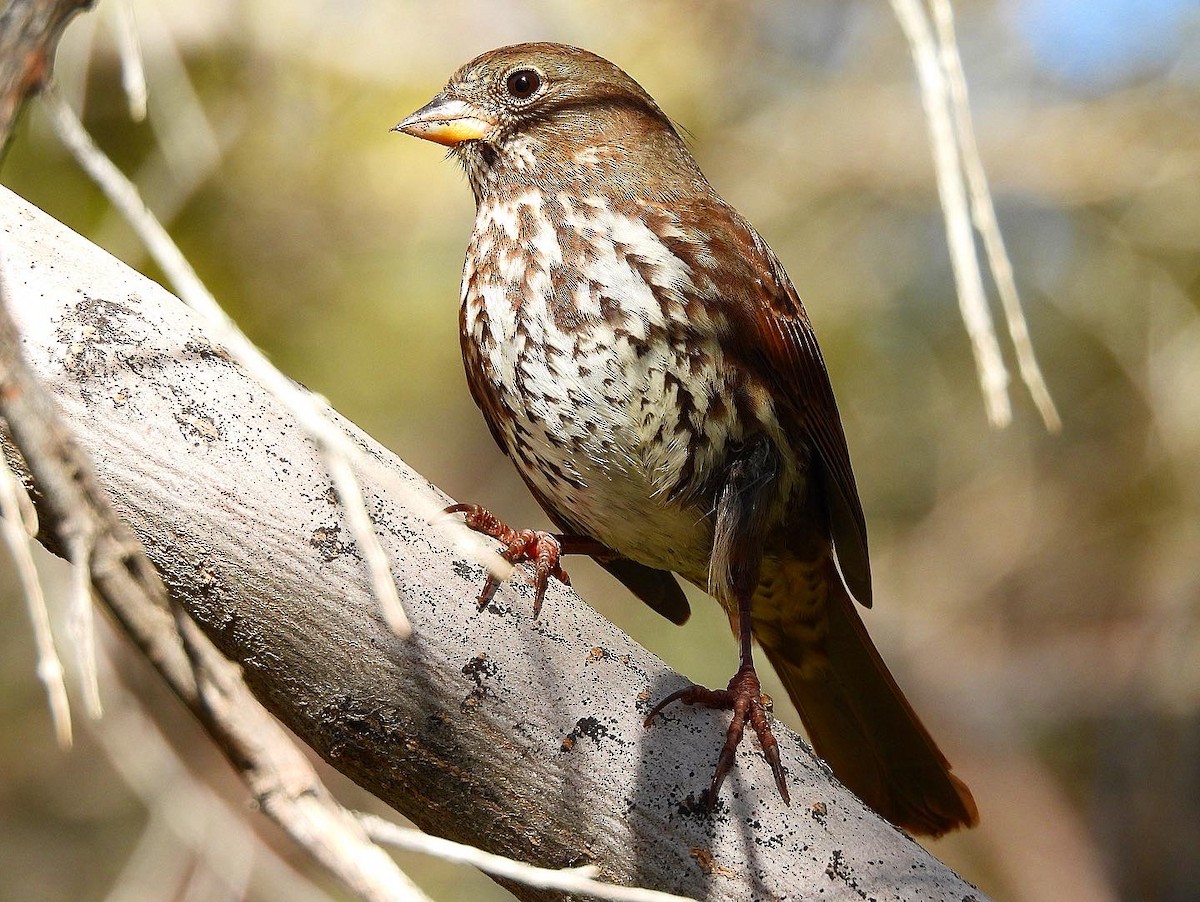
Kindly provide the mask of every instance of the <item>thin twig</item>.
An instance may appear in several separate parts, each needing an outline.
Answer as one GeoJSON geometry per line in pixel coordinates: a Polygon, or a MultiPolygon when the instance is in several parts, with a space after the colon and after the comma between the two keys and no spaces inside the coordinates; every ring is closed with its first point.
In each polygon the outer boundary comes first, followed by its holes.
{"type": "MultiPolygon", "coordinates": [[[[163,12],[154,4],[143,4],[138,11],[137,27],[145,46],[154,48],[147,65],[155,84],[155,90],[149,124],[172,176],[187,184],[195,184],[202,175],[215,169],[224,153],[223,145],[229,136],[220,136],[206,112],[182,57],[177,35],[163,19],[163,12]]],[[[161,219],[161,207],[155,205],[161,219]]]]}
{"type": "Polygon", "coordinates": [[[37,655],[36,672],[46,691],[52,721],[59,746],[68,750],[73,744],[70,706],[65,684],[63,667],[56,648],[43,590],[29,547],[30,538],[23,526],[21,497],[25,491],[1,453],[0,456],[0,512],[3,516],[0,529],[15,566],[31,621],[37,655]]]}
{"type": "Polygon", "coordinates": [[[471,865],[487,873],[540,889],[560,890],[618,902],[689,902],[690,898],[655,890],[605,883],[594,878],[599,870],[593,865],[575,868],[553,869],[538,867],[486,852],[474,847],[431,835],[415,829],[404,827],[370,814],[360,813],[356,816],[371,838],[387,845],[431,855],[440,859],[471,865]]]}
{"type": "Polygon", "coordinates": [[[916,69],[934,156],[936,174],[961,313],[971,341],[989,422],[998,428],[1011,423],[1012,413],[1008,390],[1009,376],[998,343],[991,313],[988,307],[974,238],[960,155],[950,107],[950,91],[930,22],[920,0],[891,0],[892,7],[908,40],[916,69]]]}
{"type": "Polygon", "coordinates": [[[118,51],[121,63],[121,79],[129,107],[130,115],[134,121],[141,122],[146,118],[148,94],[141,46],[131,2],[131,0],[119,0],[115,5],[116,22],[115,27],[118,51]]]}
{"type": "Polygon", "coordinates": [[[100,698],[96,656],[95,628],[90,575],[92,554],[94,550],[92,535],[76,535],[68,545],[68,557],[72,572],[72,585],[69,624],[74,639],[80,671],[79,675],[85,707],[90,717],[99,718],[104,714],[100,698]]]}
{"type": "Polygon", "coordinates": [[[1018,370],[1048,430],[1055,433],[1061,430],[1061,420],[1035,355],[1010,262],[999,226],[985,171],[975,135],[970,111],[967,84],[955,33],[953,9],[949,0],[930,0],[936,25],[942,66],[948,79],[954,119],[962,165],[966,176],[973,221],[981,236],[989,267],[994,277],[1018,364],[1018,370]]]}

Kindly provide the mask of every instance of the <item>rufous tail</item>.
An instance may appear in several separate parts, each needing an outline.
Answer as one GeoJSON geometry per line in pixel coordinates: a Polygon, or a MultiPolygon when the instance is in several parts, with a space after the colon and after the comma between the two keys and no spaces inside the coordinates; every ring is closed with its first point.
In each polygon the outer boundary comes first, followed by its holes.
{"type": "Polygon", "coordinates": [[[871,640],[849,595],[834,589],[828,600],[829,631],[826,643],[829,667],[815,666],[810,654],[806,667],[804,642],[788,643],[788,648],[763,647],[799,712],[816,753],[829,764],[840,781],[866,803],[890,821],[914,834],[938,836],[956,828],[973,826],[979,820],[976,805],[968,787],[952,773],[950,765],[903,695],[871,640]]]}

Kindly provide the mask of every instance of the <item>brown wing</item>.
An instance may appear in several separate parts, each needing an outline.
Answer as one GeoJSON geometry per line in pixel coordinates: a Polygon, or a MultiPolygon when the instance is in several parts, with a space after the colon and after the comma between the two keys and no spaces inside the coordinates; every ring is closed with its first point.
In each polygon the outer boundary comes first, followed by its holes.
{"type": "Polygon", "coordinates": [[[650,607],[676,625],[683,625],[690,618],[690,605],[682,589],[671,572],[651,568],[627,559],[599,561],[600,565],[623,584],[635,595],[650,607]]]}
{"type": "Polygon", "coordinates": [[[733,306],[728,320],[734,342],[758,361],[774,383],[777,406],[786,421],[790,420],[814,450],[827,505],[831,532],[839,567],[852,596],[868,608],[872,602],[871,579],[865,520],[852,470],[844,432],[826,366],[808,317],[799,298],[777,257],[747,223],[755,259],[751,261],[757,271],[767,270],[771,278],[754,280],[760,294],[743,298],[733,306]]]}

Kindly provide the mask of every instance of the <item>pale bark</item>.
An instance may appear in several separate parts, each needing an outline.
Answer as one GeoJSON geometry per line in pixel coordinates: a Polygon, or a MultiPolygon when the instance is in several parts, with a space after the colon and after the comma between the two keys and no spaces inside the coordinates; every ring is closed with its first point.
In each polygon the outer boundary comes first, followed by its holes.
{"type": "MultiPolygon", "coordinates": [[[[279,405],[210,342],[198,320],[173,296],[10,193],[0,190],[0,223],[10,302],[30,365],[52,393],[71,432],[94,462],[101,486],[145,545],[173,595],[224,654],[239,663],[255,696],[323,758],[426,829],[500,854],[551,867],[596,862],[605,878],[709,899],[794,898],[962,899],[979,893],[839,786],[796,736],[777,726],[794,802],[784,807],[759,752],[747,741],[712,818],[699,808],[727,714],[679,709],[648,731],[641,725],[648,703],[686,682],[567,590],[552,586],[539,621],[530,619],[532,595],[520,580],[501,589],[488,612],[477,614],[473,601],[484,572],[456,555],[442,535],[402,503],[425,480],[353,426],[346,427],[374,464],[358,475],[416,632],[409,641],[395,639],[384,624],[319,457],[279,405]]],[[[513,887],[522,898],[545,898],[543,892],[513,887]]]]}

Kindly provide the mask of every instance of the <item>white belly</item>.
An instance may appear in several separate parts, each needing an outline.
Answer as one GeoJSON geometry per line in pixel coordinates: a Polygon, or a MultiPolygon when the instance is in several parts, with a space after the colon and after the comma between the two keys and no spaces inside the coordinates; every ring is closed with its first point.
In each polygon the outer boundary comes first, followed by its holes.
{"type": "Polygon", "coordinates": [[[703,509],[673,499],[671,490],[678,485],[693,440],[690,428],[679,424],[677,386],[665,379],[665,359],[647,354],[636,367],[622,367],[616,362],[634,354],[618,340],[600,351],[604,358],[581,356],[580,361],[604,359],[609,375],[564,371],[561,358],[551,362],[528,354],[520,365],[525,374],[521,390],[514,390],[515,408],[527,434],[514,436],[514,455],[524,460],[540,489],[556,503],[557,509],[603,543],[629,557],[651,565],[688,573],[703,573],[711,545],[711,531],[703,509]],[[565,473],[565,479],[546,478],[546,473],[565,473]]]}

